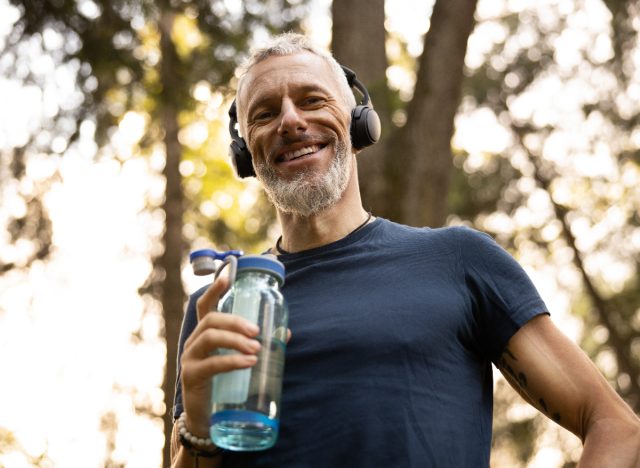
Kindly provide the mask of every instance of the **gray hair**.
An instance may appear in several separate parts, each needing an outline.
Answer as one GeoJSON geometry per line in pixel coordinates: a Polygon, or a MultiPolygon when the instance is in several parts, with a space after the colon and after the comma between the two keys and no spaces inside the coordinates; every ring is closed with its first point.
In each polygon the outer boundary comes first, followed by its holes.
{"type": "Polygon", "coordinates": [[[327,62],[335,76],[340,87],[340,93],[345,102],[353,109],[356,105],[356,100],[348,83],[345,74],[340,65],[331,54],[316,45],[305,36],[297,33],[288,32],[272,37],[266,44],[261,47],[252,49],[249,58],[239,67],[240,77],[236,98],[237,99],[244,79],[249,70],[258,63],[272,56],[284,56],[291,55],[302,52],[309,52],[322,58],[327,62]]]}

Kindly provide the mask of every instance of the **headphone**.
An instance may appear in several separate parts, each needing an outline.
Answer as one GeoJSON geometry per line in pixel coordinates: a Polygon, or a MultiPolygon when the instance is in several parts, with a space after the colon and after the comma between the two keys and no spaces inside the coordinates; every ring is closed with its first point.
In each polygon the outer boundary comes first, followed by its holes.
{"type": "MultiPolygon", "coordinates": [[[[362,102],[353,109],[351,115],[350,135],[353,148],[359,150],[374,144],[379,140],[381,132],[381,126],[379,117],[376,112],[370,105],[370,98],[367,89],[357,78],[355,72],[345,66],[341,66],[350,87],[358,90],[363,96],[362,102]]],[[[234,100],[228,112],[230,118],[229,125],[229,131],[232,141],[230,145],[229,152],[233,167],[240,178],[256,176],[252,161],[252,157],[245,140],[239,134],[236,128],[238,122],[237,117],[236,101],[234,100]]]]}

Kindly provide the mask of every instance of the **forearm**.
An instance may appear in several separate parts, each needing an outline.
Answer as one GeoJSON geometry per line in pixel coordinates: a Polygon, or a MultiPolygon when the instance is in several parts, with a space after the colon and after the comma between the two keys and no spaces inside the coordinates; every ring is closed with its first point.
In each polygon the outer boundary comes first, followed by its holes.
{"type": "Polygon", "coordinates": [[[584,440],[584,447],[578,468],[595,468],[605,466],[609,468],[640,468],[640,419],[613,419],[597,420],[589,429],[584,440]]]}
{"type": "Polygon", "coordinates": [[[180,442],[176,426],[174,425],[171,438],[171,468],[192,468],[196,467],[201,468],[220,468],[223,455],[219,455],[212,458],[198,457],[197,462],[195,457],[189,453],[189,452],[180,442]]]}

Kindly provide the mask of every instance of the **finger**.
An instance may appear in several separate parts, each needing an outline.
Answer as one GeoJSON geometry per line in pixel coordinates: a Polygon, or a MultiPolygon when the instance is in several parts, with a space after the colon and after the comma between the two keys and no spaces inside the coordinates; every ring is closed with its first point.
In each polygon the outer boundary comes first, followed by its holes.
{"type": "Polygon", "coordinates": [[[225,276],[220,276],[213,282],[199,298],[196,303],[197,316],[199,321],[209,312],[215,309],[220,298],[229,287],[229,279],[225,276]]]}
{"type": "Polygon", "coordinates": [[[186,351],[197,338],[204,332],[210,329],[221,329],[231,331],[250,337],[255,337],[259,332],[259,327],[245,319],[228,313],[214,312],[209,312],[200,320],[191,334],[185,342],[184,348],[186,351]]]}
{"type": "Polygon", "coordinates": [[[260,350],[261,346],[259,342],[242,334],[231,331],[220,329],[209,328],[201,333],[183,352],[187,359],[193,358],[197,359],[201,359],[206,357],[218,348],[231,349],[246,354],[255,354],[260,350]]]}
{"type": "Polygon", "coordinates": [[[287,334],[286,343],[288,344],[292,336],[292,334],[291,329],[287,328],[287,334]]]}
{"type": "Polygon", "coordinates": [[[229,313],[217,312],[209,312],[201,321],[203,328],[213,328],[224,329],[244,334],[251,337],[256,336],[260,330],[259,326],[243,317],[229,313]]]}
{"type": "Polygon", "coordinates": [[[257,361],[257,355],[233,354],[215,355],[202,360],[192,360],[184,363],[182,376],[183,382],[183,386],[188,388],[193,385],[198,385],[203,382],[218,374],[235,370],[247,368],[254,366],[257,361]]]}
{"type": "Polygon", "coordinates": [[[198,323],[187,339],[184,344],[184,352],[187,352],[194,342],[199,339],[200,335],[212,329],[223,330],[238,333],[247,337],[252,338],[256,336],[260,333],[260,328],[255,324],[250,322],[242,317],[222,312],[208,312],[198,323]]]}

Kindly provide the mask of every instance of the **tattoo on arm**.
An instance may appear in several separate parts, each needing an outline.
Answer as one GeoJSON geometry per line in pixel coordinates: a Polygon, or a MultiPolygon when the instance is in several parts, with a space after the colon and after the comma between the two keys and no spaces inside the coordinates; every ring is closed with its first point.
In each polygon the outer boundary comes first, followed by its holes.
{"type": "Polygon", "coordinates": [[[507,347],[498,361],[497,366],[509,382],[527,402],[538,409],[559,424],[561,420],[561,416],[559,412],[553,411],[548,406],[542,395],[534,395],[532,389],[529,389],[527,377],[525,371],[521,369],[517,358],[507,347]]]}

